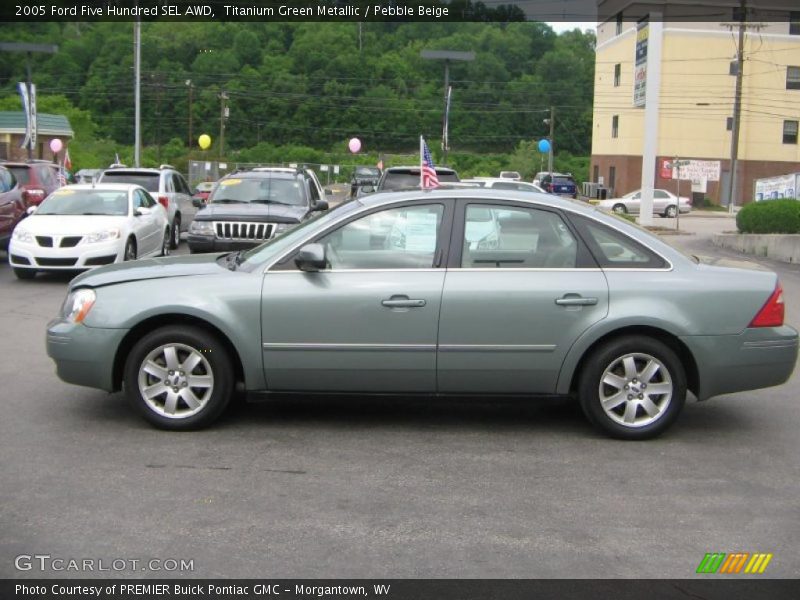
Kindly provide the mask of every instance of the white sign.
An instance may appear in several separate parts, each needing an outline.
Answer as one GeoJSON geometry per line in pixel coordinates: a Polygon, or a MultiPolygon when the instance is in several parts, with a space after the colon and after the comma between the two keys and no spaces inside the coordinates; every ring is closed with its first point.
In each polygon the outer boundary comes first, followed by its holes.
{"type": "Polygon", "coordinates": [[[760,179],[755,181],[755,200],[758,201],[787,198],[792,199],[800,199],[800,190],[797,189],[800,185],[800,174],[792,174],[788,175],[780,176],[770,178],[760,179]]]}
{"type": "Polygon", "coordinates": [[[703,193],[707,193],[707,179],[703,178],[699,178],[695,179],[692,179],[691,190],[693,192],[703,193]]]}
{"type": "Polygon", "coordinates": [[[338,175],[340,171],[340,166],[338,165],[334,165],[333,170],[334,174],[336,174],[338,175]]]}
{"type": "MultiPolygon", "coordinates": [[[[711,161],[690,160],[686,161],[679,161],[681,164],[679,172],[681,180],[697,180],[704,179],[707,181],[719,181],[721,166],[720,161],[711,161]]],[[[673,165],[672,174],[672,179],[678,178],[678,170],[673,165]]]]}
{"type": "Polygon", "coordinates": [[[223,170],[227,170],[227,163],[219,163],[219,168],[223,170]]]}
{"type": "Polygon", "coordinates": [[[321,171],[324,172],[328,172],[329,168],[328,165],[321,165],[320,168],[321,171]]]}

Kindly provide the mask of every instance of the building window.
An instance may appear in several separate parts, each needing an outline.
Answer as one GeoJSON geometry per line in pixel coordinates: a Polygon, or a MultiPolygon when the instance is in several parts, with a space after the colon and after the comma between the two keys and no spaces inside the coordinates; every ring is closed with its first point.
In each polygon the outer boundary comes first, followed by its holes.
{"type": "Polygon", "coordinates": [[[790,16],[789,35],[800,35],[800,12],[793,11],[790,12],[790,16]]]}
{"type": "Polygon", "coordinates": [[[606,187],[613,192],[615,189],[616,170],[615,166],[610,166],[609,169],[608,185],[606,187]]]}
{"type": "Polygon", "coordinates": [[[614,70],[614,87],[618,87],[620,86],[621,74],[621,63],[620,65],[619,63],[615,65],[614,70]]]}
{"type": "Polygon", "coordinates": [[[7,142],[0,142],[0,160],[5,160],[10,158],[9,150],[10,144],[7,142]]]}
{"type": "Polygon", "coordinates": [[[800,89],[800,66],[787,66],[786,83],[786,89],[793,89],[795,90],[800,89]]]}
{"type": "Polygon", "coordinates": [[[739,61],[735,60],[730,62],[729,67],[729,75],[734,76],[738,75],[738,62],[739,61]]]}
{"type": "Polygon", "coordinates": [[[594,165],[593,168],[593,177],[592,181],[596,183],[599,183],[599,165],[594,165]]]}
{"type": "Polygon", "coordinates": [[[612,118],[612,138],[618,138],[619,128],[619,116],[615,114],[612,118]]]}
{"type": "Polygon", "coordinates": [[[733,117],[727,117],[726,122],[726,130],[728,131],[732,131],[733,129],[733,117]]]}
{"type": "Polygon", "coordinates": [[[616,35],[620,35],[622,33],[623,23],[623,14],[624,13],[620,12],[616,14],[616,35]]]}
{"type": "Polygon", "coordinates": [[[783,123],[783,144],[798,144],[798,121],[785,120],[783,123]]]}

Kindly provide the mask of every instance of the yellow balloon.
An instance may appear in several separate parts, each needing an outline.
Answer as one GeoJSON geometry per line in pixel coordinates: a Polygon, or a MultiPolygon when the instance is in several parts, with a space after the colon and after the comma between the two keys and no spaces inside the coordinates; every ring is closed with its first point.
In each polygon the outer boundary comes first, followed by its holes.
{"type": "Polygon", "coordinates": [[[211,144],[211,140],[210,136],[206,134],[201,134],[198,139],[198,143],[201,149],[205,150],[209,148],[211,144]]]}

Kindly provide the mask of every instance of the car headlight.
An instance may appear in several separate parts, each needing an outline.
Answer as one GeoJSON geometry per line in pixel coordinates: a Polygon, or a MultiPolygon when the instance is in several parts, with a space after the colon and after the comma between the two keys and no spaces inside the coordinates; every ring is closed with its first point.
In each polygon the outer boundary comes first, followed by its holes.
{"type": "Polygon", "coordinates": [[[109,241],[119,239],[120,235],[120,229],[109,229],[107,230],[102,230],[94,232],[84,237],[84,243],[95,243],[109,241]]]}
{"type": "Polygon", "coordinates": [[[87,288],[82,288],[70,293],[65,300],[61,312],[61,316],[66,320],[75,323],[82,323],[95,303],[96,297],[94,290],[87,288]]]}
{"type": "Polygon", "coordinates": [[[274,234],[277,235],[281,234],[292,228],[295,225],[291,223],[278,223],[275,225],[274,234]]]}
{"type": "Polygon", "coordinates": [[[191,224],[189,229],[189,233],[193,234],[202,235],[213,235],[214,232],[213,223],[208,221],[200,221],[194,220],[191,224]]]}
{"type": "Polygon", "coordinates": [[[12,233],[12,238],[20,242],[29,243],[33,243],[33,237],[31,233],[24,229],[20,227],[16,227],[12,233]]]}

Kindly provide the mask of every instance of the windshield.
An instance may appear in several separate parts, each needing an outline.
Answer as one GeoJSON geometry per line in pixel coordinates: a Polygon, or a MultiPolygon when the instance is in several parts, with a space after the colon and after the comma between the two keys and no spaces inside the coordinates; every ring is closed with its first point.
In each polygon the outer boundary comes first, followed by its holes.
{"type": "Polygon", "coordinates": [[[355,170],[355,177],[374,178],[378,178],[380,175],[380,170],[376,168],[368,167],[357,167],[355,170]]]}
{"type": "Polygon", "coordinates": [[[126,216],[128,212],[128,195],[126,191],[74,190],[62,188],[54,192],[44,200],[34,215],[89,215],[126,216]]]}
{"type": "Polygon", "coordinates": [[[140,185],[150,192],[159,192],[159,174],[141,174],[107,171],[102,176],[103,183],[123,183],[140,185]]]}
{"type": "Polygon", "coordinates": [[[300,206],[306,206],[305,194],[301,179],[297,178],[249,177],[251,178],[233,178],[221,180],[218,186],[210,197],[210,203],[271,203],[300,206]]]}
{"type": "Polygon", "coordinates": [[[570,178],[562,177],[554,177],[553,179],[553,183],[559,185],[574,185],[574,181],[570,178]]]}

